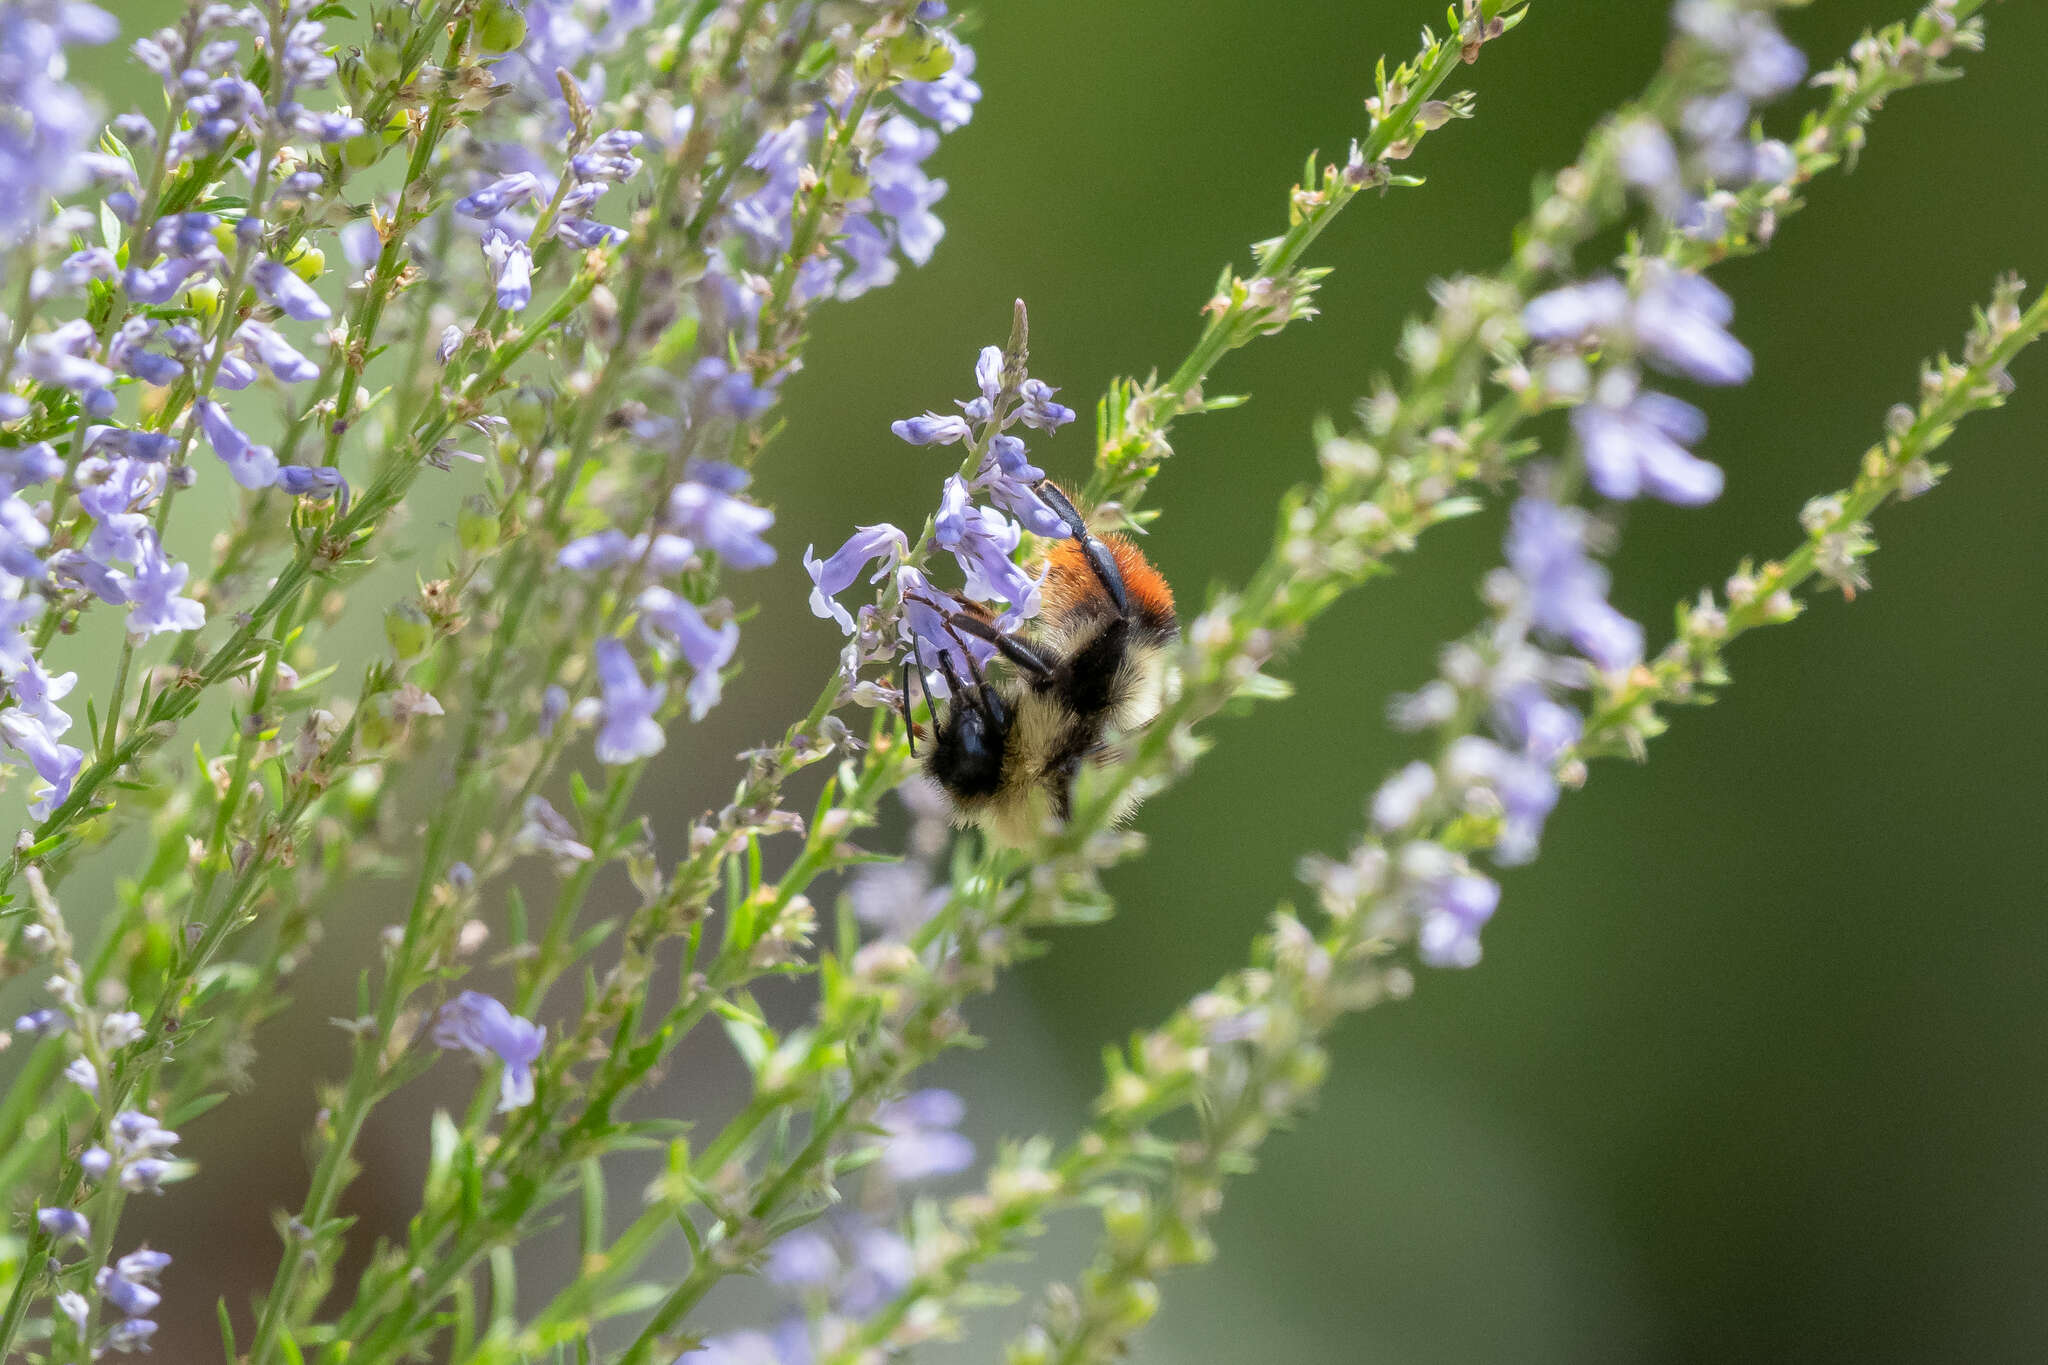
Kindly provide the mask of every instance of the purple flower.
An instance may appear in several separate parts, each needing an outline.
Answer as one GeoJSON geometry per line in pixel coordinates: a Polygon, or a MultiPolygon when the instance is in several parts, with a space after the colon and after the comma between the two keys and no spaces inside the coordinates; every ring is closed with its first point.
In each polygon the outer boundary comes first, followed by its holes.
{"type": "Polygon", "coordinates": [[[614,638],[600,641],[596,648],[597,675],[603,691],[602,726],[595,747],[599,762],[617,765],[649,757],[665,747],[665,735],[656,715],[668,695],[666,683],[646,684],[642,680],[625,645],[614,638]]]}
{"type": "Polygon", "coordinates": [[[905,81],[898,84],[893,92],[900,101],[937,123],[942,130],[950,132],[969,122],[982,93],[980,86],[970,78],[977,64],[974,50],[943,31],[938,38],[955,53],[953,66],[934,82],[905,81]]]}
{"type": "Polygon", "coordinates": [[[437,1011],[432,1040],[443,1049],[462,1049],[481,1060],[494,1056],[505,1065],[500,1086],[499,1113],[530,1104],[535,1095],[533,1065],[543,1049],[546,1029],[514,1014],[496,998],[474,991],[464,991],[437,1011]]]}
{"type": "Polygon", "coordinates": [[[542,797],[536,795],[528,797],[523,809],[523,823],[514,835],[513,846],[520,853],[541,853],[567,863],[587,862],[594,856],[592,848],[576,839],[577,832],[573,825],[542,797]]]}
{"type": "Polygon", "coordinates": [[[883,1107],[875,1116],[875,1124],[886,1134],[879,1167],[895,1181],[906,1183],[963,1171],[973,1163],[974,1149],[970,1141],[955,1131],[966,1109],[957,1095],[942,1089],[924,1089],[883,1107]]]}
{"type": "Polygon", "coordinates": [[[915,446],[963,443],[971,441],[973,437],[972,428],[964,417],[948,416],[927,412],[923,416],[892,422],[890,430],[900,439],[915,446]]]}
{"type": "Polygon", "coordinates": [[[1002,513],[987,507],[962,506],[967,492],[956,475],[947,480],[945,499],[935,523],[934,543],[953,554],[966,577],[965,595],[983,601],[1005,601],[1022,617],[1037,616],[1040,607],[1039,582],[1011,558],[1022,540],[1022,529],[1002,513]]]}
{"type": "Polygon", "coordinates": [[[154,1284],[159,1276],[173,1261],[169,1254],[149,1249],[145,1247],[118,1258],[115,1264],[116,1272],[133,1281],[154,1284]]]}
{"type": "Polygon", "coordinates": [[[246,354],[266,367],[278,380],[289,383],[301,382],[317,378],[321,372],[320,367],[290,345],[276,329],[256,319],[248,319],[238,327],[236,337],[246,354]]]}
{"type": "Polygon", "coordinates": [[[672,489],[665,507],[666,523],[716,555],[730,568],[746,571],[775,563],[776,550],[760,537],[775,521],[773,512],[731,495],[746,482],[743,471],[711,462],[693,464],[689,477],[672,489]],[[725,471],[739,475],[739,482],[732,485],[725,471]]]}
{"type": "Polygon", "coordinates": [[[836,295],[842,300],[852,300],[872,289],[884,287],[893,282],[900,269],[890,253],[891,238],[865,214],[849,214],[843,225],[837,245],[853,266],[839,279],[836,295]]]}
{"type": "MultiPolygon", "coordinates": [[[[29,807],[31,816],[39,820],[47,818],[51,810],[68,799],[83,762],[83,751],[76,747],[60,743],[57,738],[69,724],[68,717],[64,718],[66,726],[54,729],[47,721],[18,706],[0,712],[0,739],[24,755],[46,785],[34,794],[29,807]]],[[[75,674],[60,675],[68,682],[75,682],[75,674]]]]}
{"type": "Polygon", "coordinates": [[[834,599],[852,584],[869,563],[881,560],[881,567],[868,579],[871,583],[883,580],[908,553],[908,540],[904,532],[888,523],[857,527],[856,533],[826,561],[816,559],[813,546],[806,546],[804,563],[814,585],[810,598],[810,608],[817,617],[836,620],[844,634],[852,634],[856,628],[852,615],[834,599]]]}
{"type": "Polygon", "coordinates": [[[17,352],[17,369],[19,373],[38,382],[77,392],[106,387],[115,381],[114,371],[89,358],[88,353],[96,348],[96,338],[91,325],[83,319],[75,319],[49,332],[29,338],[17,352]]]}
{"type": "Polygon", "coordinates": [[[266,257],[258,260],[250,269],[251,279],[267,300],[287,315],[301,321],[321,321],[331,317],[331,309],[307,283],[287,267],[266,257]]]}
{"type": "Polygon", "coordinates": [[[728,620],[714,630],[706,621],[696,605],[664,587],[644,588],[636,602],[642,614],[643,634],[663,656],[672,657],[679,651],[695,672],[686,694],[691,721],[700,720],[720,699],[722,688],[721,670],[734,658],[740,633],[738,623],[728,620]]]}
{"type": "Polygon", "coordinates": [[[1648,357],[1662,368],[1705,384],[1726,386],[1745,383],[1754,369],[1752,354],[1725,329],[1733,314],[1733,304],[1721,289],[1698,274],[1678,271],[1658,260],[1646,264],[1631,318],[1637,340],[1648,357]]]}
{"type": "Polygon", "coordinates": [[[1522,322],[1531,339],[1540,343],[1577,342],[1624,325],[1631,301],[1626,285],[1612,276],[1604,276],[1555,290],[1530,301],[1524,308],[1522,322]]]}
{"type": "Polygon", "coordinates": [[[1582,734],[1583,720],[1576,710],[1551,698],[1544,688],[1533,682],[1521,682],[1508,687],[1495,697],[1492,710],[1492,725],[1496,732],[1531,758],[1547,765],[1555,762],[1582,734]]]}
{"type": "Polygon", "coordinates": [[[493,228],[482,238],[482,247],[493,276],[498,306],[507,311],[521,311],[530,304],[532,295],[531,280],[532,257],[529,247],[523,242],[517,241],[501,229],[493,228]]]}
{"type": "Polygon", "coordinates": [[[1437,789],[1435,768],[1425,762],[1415,760],[1382,783],[1371,801],[1371,814],[1374,825],[1384,833],[1403,828],[1413,821],[1437,789]]]}
{"type": "Polygon", "coordinates": [[[706,356],[693,367],[692,378],[706,392],[708,405],[715,414],[749,421],[772,408],[778,397],[779,376],[757,385],[751,369],[733,367],[723,356],[706,356]]]}
{"type": "Polygon", "coordinates": [[[1453,873],[1436,879],[1426,887],[1417,947],[1422,960],[1432,966],[1466,968],[1477,964],[1480,958],[1479,931],[1498,908],[1499,886],[1490,879],[1474,873],[1453,873]]]}
{"type": "Polygon", "coordinates": [[[1025,379],[1020,390],[1022,404],[1019,410],[1019,418],[1027,427],[1054,432],[1059,427],[1074,420],[1076,413],[1071,409],[1052,400],[1055,389],[1036,379],[1025,379]]]}
{"type": "Polygon", "coordinates": [[[1599,667],[1609,672],[1629,668],[1641,658],[1643,629],[1623,615],[1606,600],[1609,577],[1606,570],[1585,555],[1582,512],[1533,496],[1525,496],[1515,504],[1505,545],[1507,562],[1523,592],[1530,619],[1537,628],[1569,643],[1599,667]]]}
{"type": "Polygon", "coordinates": [[[482,219],[496,218],[508,208],[533,200],[541,187],[538,179],[532,172],[518,171],[499,178],[483,188],[457,201],[453,206],[456,213],[482,219]]]}
{"type": "Polygon", "coordinates": [[[938,147],[939,134],[899,115],[886,120],[878,131],[879,148],[870,161],[870,199],[875,208],[892,220],[897,245],[913,264],[922,265],[928,261],[944,232],[944,225],[929,209],[947,193],[946,181],[929,179],[920,164],[938,147]]]}
{"type": "Polygon", "coordinates": [[[196,630],[205,622],[205,609],[201,603],[178,595],[190,577],[189,566],[168,559],[152,530],[142,535],[141,553],[127,587],[131,605],[126,627],[129,635],[147,638],[159,633],[196,630]]]}
{"type": "Polygon", "coordinates": [[[44,568],[38,552],[49,543],[49,532],[30,505],[18,495],[10,494],[0,499],[0,571],[23,579],[36,580],[43,576],[44,568]]]}
{"type": "Polygon", "coordinates": [[[1678,399],[1651,391],[1636,392],[1634,374],[1618,369],[1604,376],[1593,401],[1574,410],[1572,420],[1591,483],[1603,496],[1624,501],[1646,494],[1680,506],[1697,506],[1713,501],[1723,489],[1724,475],[1718,467],[1691,454],[1685,447],[1705,435],[1705,414],[1678,399]]]}
{"type": "Polygon", "coordinates": [[[95,1277],[95,1287],[108,1305],[127,1318],[145,1317],[161,1303],[161,1295],[153,1289],[130,1280],[110,1267],[101,1267],[95,1277]]]}
{"type": "Polygon", "coordinates": [[[1494,860],[1504,865],[1518,865],[1534,859],[1543,826],[1559,797],[1558,784],[1547,766],[1481,737],[1468,735],[1454,741],[1443,763],[1447,779],[1460,789],[1484,788],[1491,792],[1502,813],[1501,831],[1493,850],[1494,860]]]}
{"type": "Polygon", "coordinates": [[[85,158],[98,134],[97,121],[84,97],[65,81],[67,44],[102,44],[118,35],[119,24],[108,12],[79,0],[38,0],[10,5],[0,17],[0,102],[9,112],[5,137],[0,139],[0,242],[12,243],[33,231],[46,213],[50,200],[70,193],[86,181],[88,168],[85,158]]]}
{"type": "Polygon", "coordinates": [[[147,1351],[149,1340],[159,1328],[155,1321],[144,1318],[126,1319],[114,1325],[108,1333],[107,1344],[113,1349],[125,1354],[138,1350],[147,1351]]]}
{"type": "Polygon", "coordinates": [[[44,1233],[58,1243],[71,1240],[83,1243],[90,1239],[90,1224],[82,1213],[66,1208],[40,1208],[37,1212],[37,1220],[44,1233]]]}
{"type": "Polygon", "coordinates": [[[227,467],[234,480],[243,487],[251,490],[270,486],[276,482],[279,465],[272,448],[252,443],[231,421],[225,409],[212,399],[202,399],[193,405],[202,430],[214,451],[227,467]]]}

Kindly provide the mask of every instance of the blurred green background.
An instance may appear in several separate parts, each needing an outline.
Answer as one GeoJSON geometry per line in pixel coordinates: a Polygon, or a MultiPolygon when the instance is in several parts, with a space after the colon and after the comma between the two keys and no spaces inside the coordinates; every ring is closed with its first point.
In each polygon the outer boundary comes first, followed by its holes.
{"type": "MultiPolygon", "coordinates": [[[[1872,593],[1742,643],[1726,701],[1680,717],[1645,769],[1610,764],[1558,811],[1538,865],[1512,873],[1480,968],[1424,976],[1414,1002],[1361,1016],[1341,1032],[1325,1103],[1231,1191],[1218,1265],[1167,1282],[1165,1313],[1135,1351],[1137,1362],[2030,1361],[2048,1358],[2048,875],[2043,522],[2048,513],[2048,357],[2028,356],[2012,407],[1966,426],[1947,451],[1956,473],[1934,496],[1882,519],[1872,593]]],[[[1282,225],[1286,190],[1310,146],[1338,154],[1357,130],[1377,53],[1408,54],[1435,0],[1011,0],[981,7],[981,112],[939,152],[948,235],[933,265],[825,319],[760,480],[785,548],[747,637],[747,671],[710,722],[677,738],[645,792],[667,842],[731,788],[731,754],[803,708],[840,640],[805,611],[798,551],[879,519],[914,525],[931,505],[948,460],[895,443],[886,423],[966,393],[975,348],[1002,336],[1013,296],[1031,304],[1034,368],[1085,413],[1110,377],[1177,363],[1218,267],[1282,225]]],[[[1961,84],[1905,96],[1881,116],[1857,174],[1826,179],[1767,256],[1724,272],[1759,378],[1708,403],[1730,493],[1706,513],[1633,507],[1615,564],[1618,601],[1658,633],[1673,601],[1793,542],[1802,500],[1844,482],[1890,404],[1914,397],[1919,358],[1959,343],[1971,307],[2009,267],[2048,283],[2047,5],[2010,0],[1990,8],[1991,46],[1961,84]]],[[[971,1100],[976,1138],[1076,1127],[1097,1084],[1099,1047],[1149,1023],[1241,960],[1304,850],[1338,851],[1361,822],[1361,797],[1410,751],[1381,721],[1385,698],[1428,677],[1434,648],[1476,619],[1475,581],[1497,554],[1498,515],[1439,531],[1398,575],[1340,606],[1282,669],[1300,695],[1210,729],[1218,746],[1187,782],[1141,812],[1151,855],[1112,878],[1122,911],[1110,926],[1070,932],[973,1018],[991,1044],[940,1069],[971,1100]]],[[[1191,608],[1264,551],[1276,492],[1313,469],[1309,423],[1363,393],[1434,276],[1498,264],[1535,170],[1569,160],[1588,122],[1639,85],[1660,51],[1667,7],[1651,0],[1537,0],[1529,23],[1467,72],[1480,115],[1429,140],[1414,167],[1430,185],[1355,207],[1321,245],[1324,317],[1227,361],[1215,387],[1256,401],[1179,429],[1150,548],[1191,608]]],[[[258,1092],[193,1126],[208,1172],[156,1211],[163,1233],[269,1262],[270,1207],[299,1199],[312,1076],[338,1075],[348,977],[309,983],[257,1068],[258,1092]]],[[[466,1083],[450,1063],[370,1134],[356,1212],[395,1229],[416,1189],[425,1112],[466,1083]]],[[[1789,16],[1793,37],[1823,61],[1906,0],[1830,0],[1789,16]]],[[[673,1106],[722,1108],[730,1076],[709,1049],[672,1068],[673,1106]]],[[[1055,474],[1079,475],[1088,453],[1085,422],[1037,450],[1055,474]]],[[[206,1351],[209,1305],[190,1302],[171,1359],[206,1351]]],[[[367,887],[357,941],[393,912],[367,887]]],[[[1087,1229],[1077,1220],[1053,1245],[1078,1256],[1087,1229]]]]}

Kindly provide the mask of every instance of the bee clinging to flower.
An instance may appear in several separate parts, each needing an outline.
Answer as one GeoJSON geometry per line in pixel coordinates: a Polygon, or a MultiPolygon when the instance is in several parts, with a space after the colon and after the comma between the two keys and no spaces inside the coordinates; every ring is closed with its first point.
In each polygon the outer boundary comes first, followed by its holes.
{"type": "MultiPolygon", "coordinates": [[[[1173,600],[1168,584],[1133,543],[1119,536],[1097,536],[1068,498],[1051,482],[1040,482],[1035,491],[1061,518],[1069,535],[1051,543],[1045,556],[1042,613],[1012,634],[986,608],[968,599],[915,601],[911,627],[917,676],[925,676],[926,634],[953,647],[932,649],[950,697],[943,710],[932,700],[935,729],[925,759],[926,771],[948,796],[961,823],[977,825],[1007,843],[1028,843],[1051,822],[1064,822],[1070,814],[1074,782],[1084,764],[1104,754],[1110,737],[1144,727],[1160,712],[1163,698],[1166,647],[1178,633],[1173,600]],[[983,641],[1009,665],[1007,675],[992,679],[966,640],[983,641]]],[[[909,724],[911,667],[905,664],[904,708],[909,724]]]]}
{"type": "MultiPolygon", "coordinates": [[[[869,660],[894,659],[901,667],[900,705],[913,752],[922,736],[924,769],[951,803],[956,820],[1009,844],[1028,844],[1071,814],[1075,782],[1085,765],[1104,756],[1119,736],[1149,724],[1163,706],[1166,650],[1178,631],[1171,589],[1133,542],[1118,534],[1098,534],[1069,496],[1030,463],[1014,424],[1051,432],[1075,417],[1026,369],[1022,304],[1010,346],[984,348],[975,369],[981,396],[961,403],[959,416],[932,413],[892,424],[896,435],[915,445],[963,444],[972,452],[959,473],[949,478],[924,544],[953,554],[967,579],[961,591],[942,591],[910,563],[909,537],[891,525],[866,526],[826,561],[806,550],[814,612],[860,638],[847,649],[850,670],[869,660]],[[880,608],[863,608],[861,625],[834,599],[877,559],[885,561],[871,581],[895,577],[893,631],[880,608]],[[1018,554],[1026,529],[1043,542],[1043,551],[1020,564],[1018,554]],[[913,721],[918,689],[919,682],[932,717],[929,730],[913,721]]],[[[883,689],[868,683],[864,695],[878,701],[883,689]]]]}

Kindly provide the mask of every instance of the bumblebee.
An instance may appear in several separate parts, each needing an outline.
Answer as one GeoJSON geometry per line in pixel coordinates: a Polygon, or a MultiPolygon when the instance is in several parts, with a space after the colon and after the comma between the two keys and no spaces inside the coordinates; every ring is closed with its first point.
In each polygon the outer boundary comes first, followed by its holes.
{"type": "MultiPolygon", "coordinates": [[[[970,636],[993,648],[1010,667],[992,680],[968,648],[936,650],[950,697],[943,711],[926,686],[934,724],[924,769],[950,799],[957,823],[980,828],[1002,843],[1025,846],[1070,816],[1073,786],[1082,765],[1105,755],[1111,737],[1144,727],[1163,708],[1166,650],[1179,632],[1170,586],[1133,543],[1118,535],[1097,536],[1061,489],[1043,481],[1035,489],[1071,532],[1047,548],[1040,614],[1023,634],[1004,633],[984,606],[958,597],[947,604],[930,603],[956,638],[970,636]]],[[[920,677],[926,676],[922,641],[912,638],[920,677]]],[[[905,664],[904,706],[909,710],[909,665],[905,664]]]]}

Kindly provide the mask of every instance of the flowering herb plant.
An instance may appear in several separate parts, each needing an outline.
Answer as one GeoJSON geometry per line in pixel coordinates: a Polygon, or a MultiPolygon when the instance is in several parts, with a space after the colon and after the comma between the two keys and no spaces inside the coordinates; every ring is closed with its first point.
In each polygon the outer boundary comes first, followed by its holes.
{"type": "Polygon", "coordinates": [[[1356,142],[1337,160],[1311,158],[1278,234],[1218,281],[1186,359],[1101,397],[1086,484],[1061,490],[1043,472],[1078,412],[1032,363],[1024,303],[949,386],[905,387],[899,442],[958,452],[921,526],[849,520],[845,543],[793,552],[756,489],[816,319],[927,262],[945,237],[932,154],[969,128],[981,96],[963,17],[936,0],[192,0],[161,30],[133,33],[88,0],[1,0],[0,751],[26,814],[4,868],[6,967],[32,984],[0,1113],[0,1187],[8,1196],[0,1355],[73,1362],[150,1348],[164,1294],[214,1297],[203,1249],[141,1245],[122,1226],[131,1196],[176,1199],[207,1145],[178,1131],[241,1102],[236,1082],[362,877],[403,874],[413,890],[359,986],[348,1070],[322,1096],[307,1179],[255,1304],[219,1303],[227,1361],[867,1362],[911,1355],[1000,1297],[986,1277],[1062,1208],[1097,1209],[1101,1244],[1079,1281],[1046,1289],[1009,1361],[1111,1361],[1158,1308],[1167,1271],[1204,1258],[1227,1178],[1317,1093],[1337,1020],[1479,959],[1503,869],[1536,858],[1550,812],[1606,756],[1642,757],[1672,710],[1724,687],[1735,639],[1797,618],[1815,581],[1855,596],[1880,507],[1930,491],[1955,423],[2006,398],[2011,360],[2048,327],[2048,305],[2006,280],[1834,492],[1805,504],[1795,543],[1687,599],[1662,642],[1609,602],[1610,508],[1639,499],[1705,509],[1724,487],[1700,399],[1752,376],[1719,263],[1766,249],[1896,94],[1954,75],[1984,40],[1979,0],[1932,0],[1817,72],[1777,28],[1775,0],[1676,0],[1665,62],[1539,189],[1499,268],[1447,278],[1400,338],[1404,369],[1314,436],[1316,475],[1285,495],[1260,567],[1165,629],[1157,708],[1062,768],[1058,816],[993,837],[957,832],[917,753],[950,708],[989,707],[988,672],[1070,669],[1048,555],[1107,556],[1156,520],[1179,421],[1233,405],[1206,387],[1229,353],[1316,315],[1318,235],[1353,202],[1421,183],[1401,170],[1429,134],[1477,112],[1457,83],[1548,0],[1462,0],[1406,61],[1379,65],[1356,142]],[[957,1199],[913,1199],[924,1182],[977,1168],[957,1097],[919,1081],[921,1066],[971,1039],[964,1011],[1053,927],[1108,915],[1099,873],[1143,850],[1125,823],[1138,800],[1197,771],[1211,725],[1237,702],[1288,696],[1273,667],[1328,607],[1494,495],[1512,503],[1481,618],[1389,712],[1424,748],[1371,792],[1355,846],[1301,865],[1317,914],[1280,906],[1247,964],[1117,1053],[1085,1131],[1006,1144],[957,1199]],[[809,711],[739,758],[734,796],[675,848],[654,845],[635,792],[649,763],[719,704],[737,671],[750,599],[802,590],[807,575],[820,687],[809,711]],[[403,1234],[354,1255],[344,1203],[367,1119],[448,1052],[477,1064],[473,1095],[432,1119],[428,1167],[403,1234]],[[699,1032],[721,1033],[750,1080],[745,1102],[713,1128],[635,1104],[699,1032]],[[786,1307],[758,1330],[707,1335],[699,1306],[737,1276],[765,1277],[786,1307]],[[70,80],[66,53],[124,41],[142,89],[126,109],[70,80]],[[520,1251],[566,1217],[579,1237],[579,1274],[521,1294],[520,1251]],[[96,919],[63,906],[68,875],[120,859],[119,901],[96,919]],[[773,1023],[756,994],[777,977],[813,983],[801,1024],[773,1023]],[[606,1181],[650,1150],[661,1168],[622,1223],[606,1181]],[[869,846],[889,800],[911,817],[902,850],[869,846]],[[379,564],[403,556],[416,581],[392,604],[379,564]],[[99,640],[114,664],[87,686],[76,665],[99,640]],[[382,642],[364,662],[359,620],[382,612],[382,642]],[[417,823],[392,809],[430,785],[417,823]]]}

